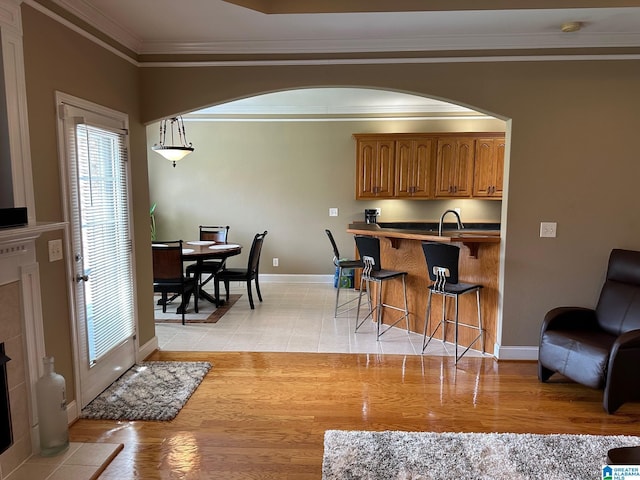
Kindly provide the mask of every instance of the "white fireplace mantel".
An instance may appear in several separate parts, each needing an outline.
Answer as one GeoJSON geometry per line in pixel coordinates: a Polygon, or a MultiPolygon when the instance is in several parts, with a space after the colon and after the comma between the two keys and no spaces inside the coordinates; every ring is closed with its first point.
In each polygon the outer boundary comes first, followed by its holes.
{"type": "Polygon", "coordinates": [[[34,239],[40,236],[42,233],[52,231],[65,229],[67,224],[66,222],[36,222],[36,223],[24,226],[0,229],[0,244],[17,240],[34,239]]]}
{"type": "Polygon", "coordinates": [[[26,375],[28,412],[27,421],[31,431],[30,438],[31,448],[29,452],[39,450],[37,431],[37,407],[35,403],[35,384],[41,373],[40,369],[41,359],[45,354],[44,337],[39,270],[36,254],[36,240],[44,232],[67,229],[66,222],[58,223],[43,223],[16,228],[0,229],[0,286],[15,282],[19,282],[20,302],[22,309],[22,334],[24,349],[23,354],[18,356],[24,359],[24,371],[26,375]]]}

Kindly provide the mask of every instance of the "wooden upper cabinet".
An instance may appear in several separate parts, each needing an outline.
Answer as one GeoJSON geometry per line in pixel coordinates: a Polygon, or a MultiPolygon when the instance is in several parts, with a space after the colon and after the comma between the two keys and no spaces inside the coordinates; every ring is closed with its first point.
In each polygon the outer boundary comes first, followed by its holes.
{"type": "Polygon", "coordinates": [[[436,138],[431,136],[426,138],[402,139],[396,141],[395,197],[404,197],[425,199],[433,198],[433,190],[435,166],[436,138]]]}
{"type": "Polygon", "coordinates": [[[505,142],[505,138],[478,138],[476,142],[473,195],[474,197],[497,198],[502,198],[503,184],[505,142]]]}
{"type": "Polygon", "coordinates": [[[473,172],[475,149],[475,139],[472,137],[464,137],[448,136],[450,137],[439,137],[437,147],[436,180],[435,197],[439,198],[452,197],[456,198],[463,197],[471,197],[473,184],[473,172]]]}
{"type": "Polygon", "coordinates": [[[395,141],[391,139],[357,139],[357,159],[356,198],[390,198],[394,196],[395,165],[395,141]]]}
{"type": "Polygon", "coordinates": [[[356,141],[356,199],[387,198],[427,199],[450,198],[473,198],[500,199],[502,195],[505,141],[503,134],[498,132],[468,133],[455,134],[455,133],[353,134],[356,141]]]}

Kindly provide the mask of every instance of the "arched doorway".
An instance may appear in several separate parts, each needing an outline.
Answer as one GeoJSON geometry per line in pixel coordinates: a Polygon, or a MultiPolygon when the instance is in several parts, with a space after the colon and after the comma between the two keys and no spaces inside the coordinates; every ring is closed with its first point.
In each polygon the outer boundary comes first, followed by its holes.
{"type": "MultiPolygon", "coordinates": [[[[501,222],[502,210],[501,201],[457,200],[433,200],[427,201],[393,200],[365,201],[354,199],[355,147],[353,133],[476,132],[506,131],[506,121],[450,103],[414,95],[383,90],[343,88],[316,88],[269,93],[204,109],[184,115],[188,139],[197,150],[174,168],[166,161],[149,150],[150,201],[157,204],[156,215],[160,238],[196,238],[198,225],[209,224],[231,225],[230,239],[249,246],[251,237],[258,231],[269,230],[261,263],[261,276],[268,278],[326,276],[332,273],[323,228],[331,228],[339,243],[348,249],[353,243],[345,228],[352,221],[362,219],[365,208],[382,208],[382,219],[403,221],[437,219],[446,208],[460,208],[463,219],[501,222]],[[338,217],[328,217],[329,208],[338,208],[338,217]]],[[[157,125],[148,126],[149,147],[157,140],[157,125]]],[[[247,250],[243,255],[232,261],[240,266],[246,261],[247,250]]]]}

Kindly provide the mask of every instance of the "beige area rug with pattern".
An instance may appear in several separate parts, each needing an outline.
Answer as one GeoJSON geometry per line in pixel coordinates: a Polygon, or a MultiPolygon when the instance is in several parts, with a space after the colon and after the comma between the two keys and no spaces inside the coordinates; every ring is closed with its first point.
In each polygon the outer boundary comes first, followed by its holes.
{"type": "Polygon", "coordinates": [[[438,479],[475,480],[545,480],[552,479],[575,480],[602,480],[608,452],[611,448],[640,445],[640,436],[610,436],[554,434],[550,435],[501,433],[446,433],[389,431],[381,432],[328,430],[325,434],[322,480],[366,479],[371,480],[411,479],[416,480],[438,479]]]}
{"type": "MultiPolygon", "coordinates": [[[[200,300],[198,304],[200,311],[196,314],[193,310],[193,301],[190,302],[187,312],[185,316],[185,321],[191,323],[216,323],[238,300],[243,295],[239,294],[231,294],[228,302],[221,306],[217,307],[206,300],[200,300]]],[[[180,297],[176,298],[173,302],[167,305],[166,313],[162,313],[162,306],[157,304],[160,298],[160,295],[154,295],[154,318],[157,323],[182,323],[182,315],[175,312],[180,304],[180,297]]]]}
{"type": "Polygon", "coordinates": [[[195,362],[149,361],[134,365],[81,411],[81,418],[96,419],[125,420],[144,420],[167,421],[175,417],[200,384],[213,365],[209,362],[195,362]]]}

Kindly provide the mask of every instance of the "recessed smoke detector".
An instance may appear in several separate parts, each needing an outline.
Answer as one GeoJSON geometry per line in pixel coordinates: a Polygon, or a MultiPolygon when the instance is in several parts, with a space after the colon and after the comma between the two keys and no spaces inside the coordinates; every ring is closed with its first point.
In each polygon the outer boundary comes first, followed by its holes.
{"type": "Polygon", "coordinates": [[[576,22],[566,22],[561,25],[561,28],[562,32],[569,33],[575,32],[579,31],[582,27],[582,22],[574,21],[576,22]]]}

